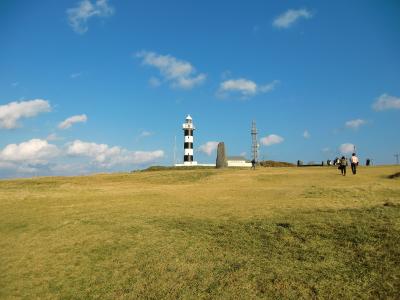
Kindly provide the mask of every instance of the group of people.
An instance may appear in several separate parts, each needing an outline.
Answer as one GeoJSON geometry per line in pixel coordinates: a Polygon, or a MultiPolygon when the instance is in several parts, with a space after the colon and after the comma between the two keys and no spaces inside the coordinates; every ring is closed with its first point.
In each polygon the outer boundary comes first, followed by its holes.
{"type": "MultiPolygon", "coordinates": [[[[344,155],[338,161],[338,169],[341,170],[341,174],[344,176],[346,176],[346,168],[348,164],[348,162],[344,155]]],[[[359,160],[355,153],[352,153],[352,157],[350,159],[351,169],[354,176],[356,173],[356,169],[359,163],[359,160]]]]}
{"type": "MultiPolygon", "coordinates": [[[[340,157],[342,158],[336,158],[333,162],[330,160],[327,161],[327,165],[337,165],[343,176],[346,176],[346,169],[348,165],[348,161],[345,156],[340,157]]],[[[352,153],[352,155],[350,159],[351,168],[353,175],[355,175],[357,171],[357,167],[359,164],[359,160],[355,153],[352,153]]],[[[256,162],[254,158],[251,162],[252,166],[252,169],[255,170],[256,164],[256,162]]],[[[367,165],[371,164],[370,163],[370,159],[367,159],[367,165]]],[[[298,161],[298,166],[300,165],[300,161],[298,161]]]]}

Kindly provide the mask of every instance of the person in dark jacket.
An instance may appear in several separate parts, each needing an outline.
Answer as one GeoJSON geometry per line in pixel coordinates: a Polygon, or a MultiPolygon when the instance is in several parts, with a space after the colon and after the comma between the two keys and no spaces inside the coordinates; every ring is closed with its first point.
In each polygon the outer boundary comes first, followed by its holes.
{"type": "Polygon", "coordinates": [[[255,159],[252,159],[251,164],[252,164],[252,168],[254,171],[256,167],[256,163],[255,159]]]}
{"type": "Polygon", "coordinates": [[[341,174],[344,176],[346,176],[346,168],[348,164],[347,160],[343,155],[339,162],[339,166],[341,171],[341,174]]]}

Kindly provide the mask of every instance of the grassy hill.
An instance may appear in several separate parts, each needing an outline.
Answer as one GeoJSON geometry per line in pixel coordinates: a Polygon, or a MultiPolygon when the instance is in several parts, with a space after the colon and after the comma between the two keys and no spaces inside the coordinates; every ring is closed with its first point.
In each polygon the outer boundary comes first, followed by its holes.
{"type": "Polygon", "coordinates": [[[357,175],[340,176],[336,168],[260,168],[255,171],[230,169],[168,170],[79,177],[51,177],[0,181],[0,298],[62,298],[67,299],[114,298],[227,298],[399,298],[400,287],[400,177],[391,179],[387,176],[400,171],[397,166],[382,167],[360,168],[357,175]]]}

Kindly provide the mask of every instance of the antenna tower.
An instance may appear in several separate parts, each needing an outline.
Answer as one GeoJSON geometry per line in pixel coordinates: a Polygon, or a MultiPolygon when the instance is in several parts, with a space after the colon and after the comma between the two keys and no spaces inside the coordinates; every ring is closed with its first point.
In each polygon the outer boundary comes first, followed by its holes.
{"type": "Polygon", "coordinates": [[[174,160],[173,163],[175,166],[176,162],[176,134],[174,137],[174,145],[173,156],[174,154],[173,159],[174,160]]]}
{"type": "Polygon", "coordinates": [[[252,139],[252,152],[253,160],[257,162],[258,162],[258,148],[257,133],[256,122],[254,121],[252,121],[252,127],[251,131],[252,139]]]}
{"type": "Polygon", "coordinates": [[[399,158],[400,154],[398,153],[394,154],[394,155],[396,159],[396,163],[398,166],[399,162],[399,158]]]}

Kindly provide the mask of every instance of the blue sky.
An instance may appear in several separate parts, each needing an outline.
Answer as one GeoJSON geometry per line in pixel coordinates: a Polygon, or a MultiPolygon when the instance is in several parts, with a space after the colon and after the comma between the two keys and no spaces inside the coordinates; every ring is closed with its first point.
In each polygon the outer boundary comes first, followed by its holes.
{"type": "Polygon", "coordinates": [[[251,145],[250,126],[255,119],[259,130],[260,158],[294,162],[298,159],[305,161],[319,161],[348,153],[355,144],[361,161],[368,157],[373,159],[377,165],[395,162],[394,154],[400,152],[400,5],[398,1],[188,1],[128,1],[106,0],[62,1],[12,1],[2,0],[0,8],[0,176],[66,175],[136,169],[155,164],[169,165],[173,163],[174,138],[177,138],[177,157],[181,162],[183,154],[183,135],[181,126],[187,114],[191,114],[196,127],[195,138],[195,160],[205,163],[214,162],[216,141],[225,141],[229,155],[250,154],[251,145]]]}

